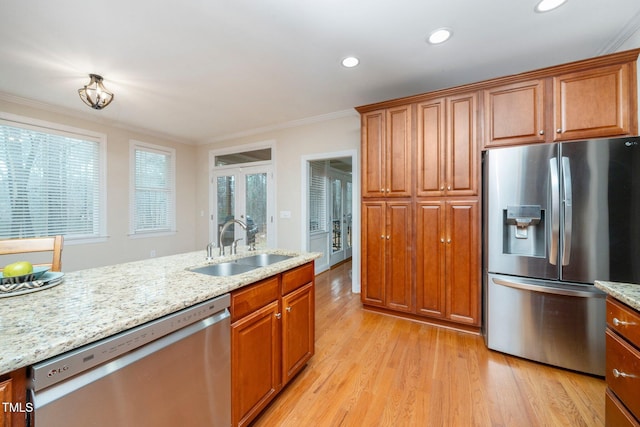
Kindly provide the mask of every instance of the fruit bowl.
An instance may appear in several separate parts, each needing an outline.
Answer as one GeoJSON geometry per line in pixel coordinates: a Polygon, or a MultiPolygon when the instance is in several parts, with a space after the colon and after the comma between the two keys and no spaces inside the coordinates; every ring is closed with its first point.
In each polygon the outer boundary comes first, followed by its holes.
{"type": "Polygon", "coordinates": [[[0,284],[4,285],[7,284],[16,284],[34,281],[37,280],[45,274],[50,268],[45,266],[34,266],[32,272],[25,275],[8,277],[4,277],[2,272],[0,270],[0,284]]]}

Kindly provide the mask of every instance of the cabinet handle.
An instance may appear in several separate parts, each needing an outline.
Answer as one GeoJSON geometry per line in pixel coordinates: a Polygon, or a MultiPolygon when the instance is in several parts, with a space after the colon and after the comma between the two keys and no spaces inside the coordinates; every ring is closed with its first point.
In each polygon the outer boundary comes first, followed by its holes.
{"type": "Polygon", "coordinates": [[[555,131],[558,133],[562,133],[562,129],[560,128],[559,128],[555,131]]]}
{"type": "Polygon", "coordinates": [[[539,133],[539,135],[544,135],[544,130],[540,130],[539,133]]]}
{"type": "Polygon", "coordinates": [[[390,236],[388,234],[386,237],[387,240],[390,240],[390,236]]]}
{"type": "Polygon", "coordinates": [[[388,193],[390,193],[390,189],[388,187],[386,191],[388,193]]]}
{"type": "Polygon", "coordinates": [[[383,239],[386,237],[383,235],[381,235],[381,238],[383,239]]]}
{"type": "Polygon", "coordinates": [[[635,324],[637,323],[633,322],[622,321],[617,318],[614,317],[612,321],[613,325],[616,326],[630,326],[637,325],[635,324]]]}
{"type": "Polygon", "coordinates": [[[291,312],[292,308],[291,306],[287,307],[286,310],[287,312],[291,312]]]}
{"type": "Polygon", "coordinates": [[[443,186],[441,186],[440,189],[442,191],[444,191],[445,187],[443,186]]]}
{"type": "Polygon", "coordinates": [[[449,239],[451,238],[447,239],[447,243],[450,244],[451,243],[451,239],[449,239]]]}
{"type": "Polygon", "coordinates": [[[621,377],[624,378],[636,378],[636,375],[626,373],[618,370],[619,369],[614,368],[612,371],[614,377],[617,378],[621,377]]]}
{"type": "Polygon", "coordinates": [[[381,193],[384,193],[385,191],[384,187],[383,189],[382,187],[380,190],[381,193]]]}
{"type": "Polygon", "coordinates": [[[275,316],[277,319],[281,319],[282,315],[281,313],[276,313],[275,316]]]}
{"type": "Polygon", "coordinates": [[[442,237],[440,241],[442,242],[440,243],[443,243],[445,242],[445,239],[443,238],[442,237]]]}
{"type": "Polygon", "coordinates": [[[449,191],[451,190],[451,186],[449,185],[447,188],[448,192],[449,191]]]}

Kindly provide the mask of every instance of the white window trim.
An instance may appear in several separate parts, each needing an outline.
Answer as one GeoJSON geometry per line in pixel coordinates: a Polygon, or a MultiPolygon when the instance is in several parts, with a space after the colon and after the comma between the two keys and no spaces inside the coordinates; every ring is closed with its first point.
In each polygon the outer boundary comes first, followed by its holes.
{"type": "Polygon", "coordinates": [[[57,135],[83,139],[98,142],[99,146],[99,160],[100,164],[99,183],[99,222],[98,235],[90,237],[65,237],[65,245],[85,244],[89,244],[105,242],[108,238],[107,231],[107,193],[106,189],[107,165],[107,139],[106,134],[46,121],[4,112],[0,111],[0,124],[41,132],[45,132],[57,135]]]}
{"type": "Polygon", "coordinates": [[[129,238],[135,239],[142,238],[170,236],[175,235],[177,231],[176,187],[176,151],[174,148],[147,143],[136,140],[130,140],[129,143],[130,182],[129,189],[129,238]],[[170,230],[154,231],[135,231],[135,193],[136,189],[135,174],[135,153],[136,149],[141,149],[167,155],[171,158],[171,171],[172,175],[171,180],[172,185],[170,203],[171,201],[171,226],[170,230]]]}

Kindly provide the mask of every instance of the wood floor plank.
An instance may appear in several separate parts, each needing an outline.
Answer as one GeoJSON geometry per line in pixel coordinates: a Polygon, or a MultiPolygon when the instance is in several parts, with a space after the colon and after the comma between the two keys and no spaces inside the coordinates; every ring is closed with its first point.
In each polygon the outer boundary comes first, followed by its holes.
{"type": "Polygon", "coordinates": [[[283,391],[254,423],[254,427],[293,426],[515,426],[604,426],[604,393],[606,386],[603,379],[555,368],[488,350],[480,336],[362,310],[359,295],[351,293],[350,262],[316,277],[316,353],[307,366],[283,391]]]}

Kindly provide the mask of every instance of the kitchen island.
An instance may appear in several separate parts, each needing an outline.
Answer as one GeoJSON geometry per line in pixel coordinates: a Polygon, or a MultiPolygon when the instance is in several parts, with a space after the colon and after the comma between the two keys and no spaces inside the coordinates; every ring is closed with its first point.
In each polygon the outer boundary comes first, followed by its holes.
{"type": "Polygon", "coordinates": [[[24,367],[107,337],[261,280],[309,262],[321,255],[317,253],[300,253],[280,250],[252,251],[207,261],[205,251],[199,251],[66,273],[63,283],[49,289],[26,294],[0,298],[0,375],[24,367]],[[292,258],[238,275],[219,277],[193,272],[186,269],[232,260],[259,253],[272,253],[292,256],[292,258]]]}
{"type": "Polygon", "coordinates": [[[637,392],[640,375],[640,285],[636,284],[596,281],[594,286],[608,293],[606,311],[606,375],[607,389],[605,395],[605,420],[606,426],[640,426],[640,397],[637,392]]]}

